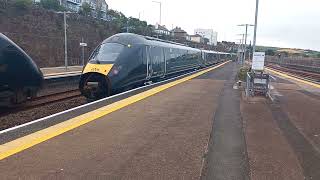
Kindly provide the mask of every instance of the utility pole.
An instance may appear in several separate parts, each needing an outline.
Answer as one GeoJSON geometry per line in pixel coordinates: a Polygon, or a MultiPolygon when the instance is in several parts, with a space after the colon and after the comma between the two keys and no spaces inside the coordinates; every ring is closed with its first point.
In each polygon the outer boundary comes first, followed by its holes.
{"type": "Polygon", "coordinates": [[[153,1],[151,2],[158,3],[160,7],[160,12],[159,21],[159,25],[161,25],[161,21],[162,11],[162,2],[158,1],[153,1]]]}
{"type": "Polygon", "coordinates": [[[64,47],[65,47],[64,52],[65,68],[67,71],[68,67],[68,61],[67,57],[68,59],[67,50],[67,26],[66,17],[67,19],[66,15],[69,14],[73,13],[71,12],[69,12],[63,11],[65,12],[55,12],[59,14],[63,14],[64,22],[64,47]]]}
{"type": "Polygon", "coordinates": [[[237,26],[245,26],[245,41],[244,45],[245,43],[244,54],[244,61],[246,58],[246,54],[247,46],[247,42],[248,30],[248,26],[255,26],[251,24],[241,24],[237,26]]]}
{"type": "Polygon", "coordinates": [[[241,62],[242,56],[241,49],[242,39],[236,39],[239,40],[238,53],[239,53],[238,56],[239,54],[238,62],[241,62]]]}
{"type": "Polygon", "coordinates": [[[65,45],[65,66],[66,72],[68,70],[68,66],[67,53],[67,31],[66,16],[66,12],[63,13],[64,17],[64,31],[65,45]]]}
{"type": "Polygon", "coordinates": [[[243,65],[245,58],[245,54],[242,54],[245,52],[245,48],[243,42],[244,44],[245,35],[247,34],[237,34],[242,36],[240,48],[241,50],[241,58],[240,59],[241,65],[243,65]]]}
{"type": "Polygon", "coordinates": [[[129,19],[127,19],[126,26],[126,32],[129,33],[129,19]]]}
{"type": "Polygon", "coordinates": [[[255,53],[256,47],[256,39],[257,25],[258,14],[259,0],[256,0],[256,4],[255,19],[254,31],[253,44],[253,53],[255,53]]]}
{"type": "MultiPolygon", "coordinates": [[[[84,46],[82,46],[82,64],[84,67],[84,46]]],[[[84,43],[84,40],[82,36],[81,42],[84,43]]]]}

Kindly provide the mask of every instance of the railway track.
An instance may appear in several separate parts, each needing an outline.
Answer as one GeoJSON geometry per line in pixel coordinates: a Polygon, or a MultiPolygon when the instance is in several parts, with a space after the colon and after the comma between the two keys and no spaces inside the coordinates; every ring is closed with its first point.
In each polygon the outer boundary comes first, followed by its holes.
{"type": "Polygon", "coordinates": [[[2,109],[0,112],[0,116],[5,116],[9,114],[16,113],[20,111],[30,110],[31,109],[35,109],[39,107],[47,105],[52,104],[63,101],[79,97],[82,95],[78,89],[72,89],[74,90],[69,90],[61,92],[55,93],[50,94],[37,97],[21,105],[15,106],[17,107],[2,109]]]}
{"type": "Polygon", "coordinates": [[[284,72],[293,76],[297,78],[298,78],[309,81],[314,82],[319,84],[320,82],[320,75],[319,73],[309,72],[301,70],[288,68],[279,66],[280,65],[268,64],[267,67],[271,69],[279,71],[284,72]]]}

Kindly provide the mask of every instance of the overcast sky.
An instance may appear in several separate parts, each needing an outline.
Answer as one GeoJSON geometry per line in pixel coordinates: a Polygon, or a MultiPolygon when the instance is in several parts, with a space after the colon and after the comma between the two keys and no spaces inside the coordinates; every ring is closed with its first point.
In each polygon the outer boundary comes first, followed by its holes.
{"type": "MultiPolygon", "coordinates": [[[[281,47],[291,47],[320,50],[320,0],[260,0],[259,11],[257,41],[257,45],[267,45],[281,47]]],[[[174,26],[180,26],[190,34],[194,34],[194,29],[199,28],[211,28],[218,32],[218,41],[224,40],[238,42],[241,37],[236,35],[244,32],[244,27],[238,27],[237,24],[249,23],[254,24],[255,0],[157,0],[162,2],[162,24],[164,24],[170,29],[174,26]]],[[[151,24],[159,23],[159,5],[149,0],[106,0],[110,8],[123,12],[126,16],[130,16],[138,18],[140,13],[141,20],[145,20],[151,24]]],[[[252,39],[253,33],[253,28],[249,28],[249,43],[252,39]]]]}

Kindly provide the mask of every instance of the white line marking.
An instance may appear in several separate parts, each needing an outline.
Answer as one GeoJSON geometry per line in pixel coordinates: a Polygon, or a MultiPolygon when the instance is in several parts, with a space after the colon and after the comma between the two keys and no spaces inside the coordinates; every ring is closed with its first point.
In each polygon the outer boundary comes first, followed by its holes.
{"type": "Polygon", "coordinates": [[[276,77],[273,76],[269,74],[269,75],[272,79],[276,81],[277,80],[276,77]]]}

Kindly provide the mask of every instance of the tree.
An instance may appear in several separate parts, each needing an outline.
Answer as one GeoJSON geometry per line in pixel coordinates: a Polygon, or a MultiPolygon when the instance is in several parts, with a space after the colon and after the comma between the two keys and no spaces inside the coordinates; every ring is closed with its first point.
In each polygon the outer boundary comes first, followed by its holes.
{"type": "Polygon", "coordinates": [[[80,14],[82,14],[86,16],[90,15],[91,13],[91,8],[90,4],[89,4],[86,2],[84,2],[81,7],[80,14]]]}
{"type": "Polygon", "coordinates": [[[266,55],[270,56],[274,56],[275,55],[275,51],[271,49],[267,49],[265,53],[266,55]]]}
{"type": "Polygon", "coordinates": [[[32,0],[15,0],[14,2],[13,0],[13,5],[17,8],[21,10],[25,10],[31,7],[32,5],[32,0]]]}
{"type": "Polygon", "coordinates": [[[40,3],[41,6],[46,9],[55,10],[57,11],[62,9],[62,8],[59,3],[59,1],[55,0],[41,0],[40,3]]]}

